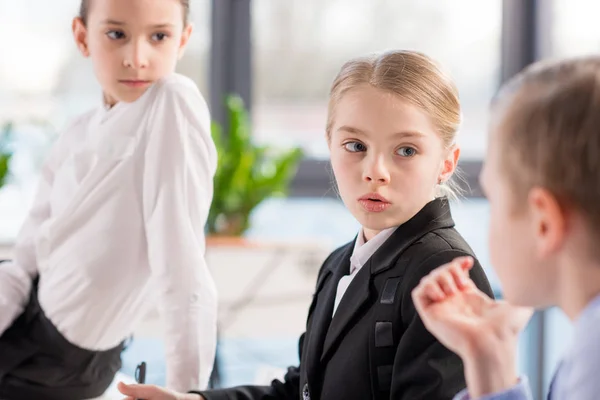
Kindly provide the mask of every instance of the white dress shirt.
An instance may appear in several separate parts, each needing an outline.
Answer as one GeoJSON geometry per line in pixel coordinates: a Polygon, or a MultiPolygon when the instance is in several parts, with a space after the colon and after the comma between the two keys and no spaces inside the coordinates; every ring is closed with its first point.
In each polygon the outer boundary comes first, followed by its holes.
{"type": "Polygon", "coordinates": [[[381,231],[370,240],[365,242],[365,239],[363,229],[361,228],[357,236],[350,260],[350,267],[349,274],[342,277],[338,283],[334,304],[333,315],[334,315],[344,295],[350,284],[358,272],[381,246],[393,233],[398,227],[392,227],[381,231]]]}
{"type": "Polygon", "coordinates": [[[204,259],[205,247],[204,228],[212,198],[213,180],[216,167],[216,152],[210,131],[210,117],[206,103],[194,83],[181,75],[173,74],[154,84],[134,103],[118,103],[110,109],[101,107],[80,117],[61,135],[44,165],[35,202],[18,236],[12,262],[0,264],[0,335],[4,332],[23,310],[28,300],[33,278],[39,274],[39,302],[46,315],[68,341],[85,349],[102,350],[113,348],[132,334],[145,314],[155,305],[159,306],[164,321],[168,387],[183,391],[206,387],[212,368],[216,346],[216,289],[204,259]]]}

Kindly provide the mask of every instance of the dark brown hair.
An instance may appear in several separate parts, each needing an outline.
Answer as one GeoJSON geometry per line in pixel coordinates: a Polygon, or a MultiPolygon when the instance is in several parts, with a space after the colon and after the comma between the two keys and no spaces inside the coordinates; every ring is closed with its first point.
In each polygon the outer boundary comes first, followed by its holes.
{"type": "Polygon", "coordinates": [[[525,70],[503,87],[492,106],[498,143],[502,168],[509,178],[516,196],[516,202],[521,202],[532,187],[542,187],[550,191],[558,200],[575,208],[588,218],[590,225],[596,232],[600,231],[600,56],[591,56],[567,60],[537,63],[525,70]]]}
{"type": "MultiPolygon", "coordinates": [[[[90,0],[82,0],[80,7],[79,16],[85,25],[87,22],[87,18],[89,11],[90,0]]],[[[179,0],[184,10],[184,14],[183,16],[184,20],[184,24],[188,23],[190,11],[190,0],[179,0]]]]}

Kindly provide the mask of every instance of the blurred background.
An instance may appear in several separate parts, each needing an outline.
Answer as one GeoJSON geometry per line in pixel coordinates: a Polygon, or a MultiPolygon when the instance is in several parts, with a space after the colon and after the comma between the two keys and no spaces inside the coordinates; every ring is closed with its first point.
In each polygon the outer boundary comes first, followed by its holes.
{"type": "MultiPolygon", "coordinates": [[[[218,228],[209,231],[208,258],[220,291],[218,362],[213,382],[214,386],[267,382],[283,373],[281,369],[298,362],[297,339],[303,328],[318,268],[330,251],[353,238],[359,227],[337,197],[332,182],[324,133],[328,87],[345,60],[365,53],[393,48],[421,50],[439,61],[458,82],[465,120],[458,139],[463,151],[460,165],[465,179],[466,198],[451,205],[459,231],[468,239],[491,276],[498,297],[503,292],[488,264],[487,239],[488,205],[478,189],[477,176],[485,154],[488,103],[501,83],[535,60],[600,52],[600,1],[588,0],[191,0],[194,37],[177,70],[195,81],[209,102],[214,120],[222,126],[224,139],[234,137],[248,127],[252,141],[244,143],[250,151],[264,145],[284,156],[263,161],[274,171],[284,171],[280,180],[241,218],[234,205],[246,202],[258,178],[256,170],[247,172],[249,179],[237,193],[225,184],[217,190],[218,201],[213,213],[217,221],[248,219],[230,230],[218,228]],[[237,95],[244,105],[233,112],[247,113],[247,126],[234,126],[229,116],[233,109],[226,96],[237,95]]],[[[0,0],[0,125],[8,136],[0,136],[0,176],[4,159],[9,170],[4,187],[0,178],[0,254],[7,256],[32,199],[40,165],[49,147],[67,121],[100,103],[101,95],[88,60],[81,57],[71,39],[70,22],[79,9],[79,0],[0,0]]],[[[555,367],[571,336],[569,323],[559,311],[553,310],[536,314],[521,340],[519,368],[531,378],[536,399],[542,399],[555,367]]],[[[160,319],[153,313],[139,331],[124,356],[124,374],[132,375],[138,361],[148,361],[150,383],[164,384],[164,372],[160,319]]]]}

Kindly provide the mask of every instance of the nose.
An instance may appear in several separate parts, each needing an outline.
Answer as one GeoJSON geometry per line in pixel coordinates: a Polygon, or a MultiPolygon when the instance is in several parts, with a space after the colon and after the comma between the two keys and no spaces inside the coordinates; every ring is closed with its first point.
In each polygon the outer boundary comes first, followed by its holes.
{"type": "Polygon", "coordinates": [[[389,169],[386,164],[386,160],[384,155],[373,155],[375,156],[365,158],[365,166],[363,174],[363,180],[370,183],[371,182],[379,183],[380,184],[389,183],[390,179],[390,174],[389,169]]]}
{"type": "Polygon", "coordinates": [[[147,46],[144,42],[140,40],[141,41],[131,41],[125,52],[124,63],[125,68],[144,69],[148,67],[148,55],[147,46]]]}

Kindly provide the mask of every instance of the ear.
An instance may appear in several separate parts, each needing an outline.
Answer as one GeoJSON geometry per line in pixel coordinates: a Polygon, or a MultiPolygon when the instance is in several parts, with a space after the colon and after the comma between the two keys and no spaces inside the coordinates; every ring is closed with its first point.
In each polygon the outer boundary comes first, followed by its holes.
{"type": "Polygon", "coordinates": [[[188,43],[193,32],[193,25],[192,23],[188,23],[185,27],[182,34],[178,53],[178,57],[180,60],[183,56],[188,43]]]}
{"type": "Polygon", "coordinates": [[[546,189],[536,187],[531,189],[528,198],[528,204],[532,217],[532,226],[536,249],[539,257],[543,258],[557,251],[564,244],[568,227],[568,216],[566,210],[561,205],[555,196],[546,189]]]}
{"type": "Polygon", "coordinates": [[[80,17],[75,17],[72,22],[72,28],[73,36],[75,40],[77,46],[81,53],[85,57],[89,57],[90,54],[88,46],[87,35],[87,29],[83,21],[80,17]]]}
{"type": "Polygon", "coordinates": [[[460,155],[460,149],[457,145],[453,145],[448,152],[445,159],[443,160],[442,169],[439,178],[439,182],[445,182],[450,179],[450,178],[455,171],[457,166],[460,155]]]}

